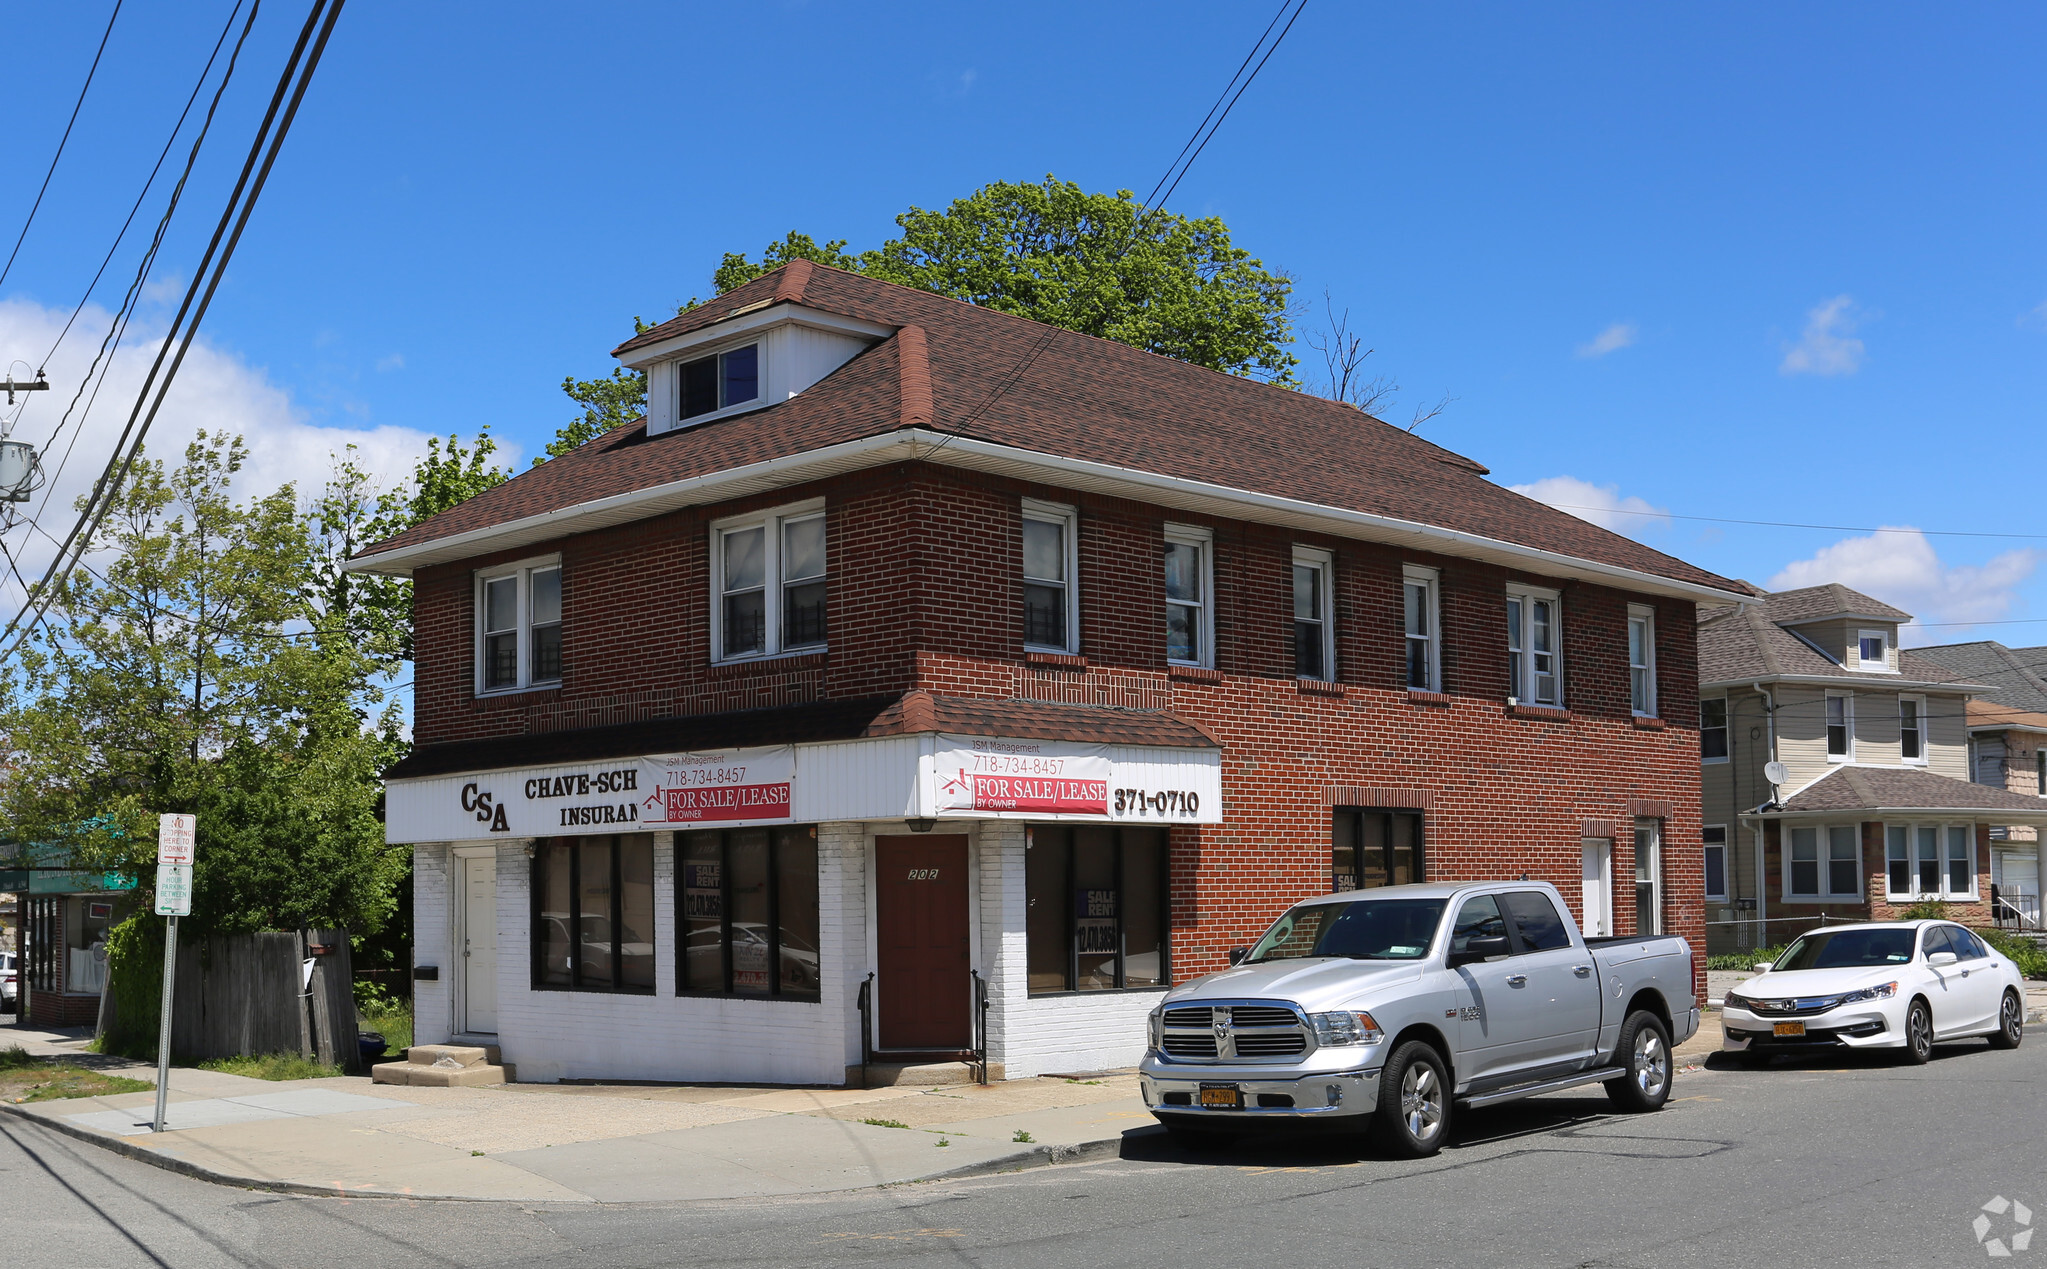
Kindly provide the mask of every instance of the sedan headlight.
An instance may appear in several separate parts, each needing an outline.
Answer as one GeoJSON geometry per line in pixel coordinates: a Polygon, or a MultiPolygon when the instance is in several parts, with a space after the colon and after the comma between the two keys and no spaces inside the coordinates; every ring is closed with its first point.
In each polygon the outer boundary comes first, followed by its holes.
{"type": "Polygon", "coordinates": [[[1747,1010],[1751,1009],[1751,1001],[1746,997],[1731,990],[1725,993],[1723,999],[1723,1008],[1735,1008],[1747,1010]]]}
{"type": "Polygon", "coordinates": [[[1844,1004],[1891,998],[1895,993],[1899,983],[1892,982],[1867,988],[1845,994],[1839,997],[1838,1004],[1844,1004]]]}
{"type": "Polygon", "coordinates": [[[1312,1014],[1310,1020],[1314,1027],[1318,1044],[1324,1046],[1346,1046],[1375,1044],[1384,1039],[1384,1033],[1369,1013],[1360,1011],[1337,1011],[1312,1014]]]}

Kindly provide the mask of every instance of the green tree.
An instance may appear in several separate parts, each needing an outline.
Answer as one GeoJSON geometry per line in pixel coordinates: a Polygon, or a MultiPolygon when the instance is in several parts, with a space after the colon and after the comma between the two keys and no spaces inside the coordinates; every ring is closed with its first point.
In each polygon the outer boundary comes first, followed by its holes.
{"type": "Polygon", "coordinates": [[[722,294],[796,259],[803,259],[854,272],[864,272],[863,258],[845,251],[846,239],[831,240],[821,245],[808,235],[791,230],[782,241],[768,244],[759,262],[750,261],[744,253],[726,253],[712,277],[715,293],[722,294]]]}

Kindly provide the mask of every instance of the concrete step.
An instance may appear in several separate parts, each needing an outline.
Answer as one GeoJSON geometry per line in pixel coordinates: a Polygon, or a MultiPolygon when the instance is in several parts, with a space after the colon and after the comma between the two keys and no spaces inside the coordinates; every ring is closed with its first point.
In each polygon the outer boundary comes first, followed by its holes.
{"type": "Polygon", "coordinates": [[[496,1046],[419,1045],[408,1048],[405,1061],[377,1064],[372,1069],[373,1083],[398,1084],[431,1087],[468,1087],[501,1085],[513,1080],[513,1068],[500,1062],[501,1050],[496,1046]]]}
{"type": "MultiPolygon", "coordinates": [[[[908,1087],[933,1087],[976,1083],[978,1074],[976,1066],[968,1062],[951,1061],[919,1063],[870,1063],[865,1069],[865,1087],[873,1088],[903,1086],[908,1087]]],[[[991,1065],[990,1077],[994,1080],[1003,1079],[1001,1063],[991,1065]]]]}
{"type": "Polygon", "coordinates": [[[416,1065],[471,1067],[498,1063],[502,1056],[498,1046],[437,1045],[416,1045],[406,1050],[406,1061],[416,1065]]]}

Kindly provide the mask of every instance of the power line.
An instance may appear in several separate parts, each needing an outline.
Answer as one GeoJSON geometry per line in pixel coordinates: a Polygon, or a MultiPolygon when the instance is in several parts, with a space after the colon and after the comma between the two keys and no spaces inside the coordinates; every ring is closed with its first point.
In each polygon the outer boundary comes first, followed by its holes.
{"type": "Polygon", "coordinates": [[[1157,196],[1199,138],[1223,102],[1265,42],[1292,0],[1282,0],[1274,16],[1241,63],[1175,158],[1144,200],[1145,207],[1156,205],[1157,196]]]}
{"type": "Polygon", "coordinates": [[[68,142],[72,130],[95,75],[123,1],[116,1],[94,58],[57,148],[21,231],[4,267],[0,267],[0,285],[4,283],[31,226],[68,142]]]}
{"type": "MultiPolygon", "coordinates": [[[[1186,157],[1184,163],[1176,158],[1177,174],[1169,167],[1167,175],[1172,178],[1162,197],[1146,199],[1148,207],[1159,206],[1171,199],[1178,185],[1226,119],[1236,103],[1261,71],[1266,62],[1283,41],[1304,8],[1307,0],[1297,0],[1293,13],[1277,37],[1273,40],[1248,76],[1244,76],[1242,66],[1223,91],[1225,95],[1229,95],[1231,85],[1236,85],[1239,76],[1243,81],[1219,115],[1212,106],[1209,114],[1215,116],[1213,124],[1205,117],[1202,124],[1197,126],[1194,136],[1200,138],[1197,146],[1191,137],[1189,144],[1194,146],[1192,154],[1186,157]],[[1206,135],[1202,135],[1203,126],[1207,127],[1206,135]]],[[[1252,55],[1257,54],[1259,47],[1265,45],[1265,35],[1270,33],[1272,24],[1270,24],[1251,51],[1252,55]]],[[[1285,13],[1286,4],[1283,0],[1279,13],[1285,13]]],[[[1273,24],[1277,23],[1279,14],[1275,14],[1273,24]]],[[[1182,155],[1187,154],[1187,147],[1183,146],[1182,155]]],[[[1247,54],[1246,65],[1251,60],[1247,54]]],[[[1152,191],[1157,194],[1158,186],[1152,191]]],[[[1163,176],[1160,183],[1165,184],[1163,176]]]]}
{"type": "Polygon", "coordinates": [[[147,376],[114,451],[58,555],[52,561],[29,604],[0,633],[9,642],[0,652],[0,661],[12,654],[24,635],[22,619],[48,605],[54,589],[89,546],[114,501],[195,337],[261,194],[330,37],[345,0],[314,0],[219,222],[147,376]],[[175,340],[178,345],[166,368],[165,361],[175,340]],[[287,92],[290,100],[279,117],[287,92]]]}

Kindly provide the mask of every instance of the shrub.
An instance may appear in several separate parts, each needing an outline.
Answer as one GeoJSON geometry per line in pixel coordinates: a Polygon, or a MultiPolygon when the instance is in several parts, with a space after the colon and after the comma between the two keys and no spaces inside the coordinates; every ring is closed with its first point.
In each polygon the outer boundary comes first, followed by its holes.
{"type": "Polygon", "coordinates": [[[1993,948],[2016,963],[2023,977],[2030,979],[2047,979],[2047,951],[2034,941],[1992,929],[1980,929],[1975,932],[1993,948]]]}
{"type": "Polygon", "coordinates": [[[1785,949],[1779,946],[1770,948],[1757,948],[1747,952],[1725,953],[1709,956],[1707,960],[1707,968],[1711,971],[1750,971],[1755,964],[1775,961],[1785,949]]]}

